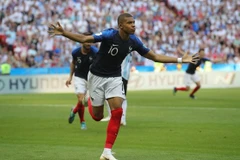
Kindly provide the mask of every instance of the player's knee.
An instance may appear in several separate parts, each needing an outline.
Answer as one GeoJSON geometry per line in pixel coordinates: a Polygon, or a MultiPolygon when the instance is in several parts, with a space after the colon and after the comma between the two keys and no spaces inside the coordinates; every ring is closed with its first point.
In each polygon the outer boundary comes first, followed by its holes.
{"type": "Polygon", "coordinates": [[[92,116],[93,120],[97,121],[101,121],[99,120],[103,119],[104,116],[102,115],[95,114],[92,116]]]}
{"type": "Polygon", "coordinates": [[[201,85],[199,84],[196,86],[199,88],[201,88],[201,85]]]}
{"type": "Polygon", "coordinates": [[[92,114],[92,118],[96,121],[99,121],[104,118],[104,117],[103,113],[99,112],[96,112],[92,114]]]}
{"type": "Polygon", "coordinates": [[[84,104],[84,102],[82,98],[79,98],[78,101],[79,103],[84,104]]]}

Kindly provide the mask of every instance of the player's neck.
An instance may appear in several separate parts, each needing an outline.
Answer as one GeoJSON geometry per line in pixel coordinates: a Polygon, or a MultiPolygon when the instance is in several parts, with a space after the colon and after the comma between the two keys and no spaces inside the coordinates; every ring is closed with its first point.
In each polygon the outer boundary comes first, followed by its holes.
{"type": "Polygon", "coordinates": [[[119,34],[122,40],[128,40],[129,38],[129,34],[123,31],[124,30],[119,30],[119,34]]]}
{"type": "Polygon", "coordinates": [[[83,55],[85,55],[90,51],[88,50],[83,47],[81,47],[81,51],[83,55]]]}

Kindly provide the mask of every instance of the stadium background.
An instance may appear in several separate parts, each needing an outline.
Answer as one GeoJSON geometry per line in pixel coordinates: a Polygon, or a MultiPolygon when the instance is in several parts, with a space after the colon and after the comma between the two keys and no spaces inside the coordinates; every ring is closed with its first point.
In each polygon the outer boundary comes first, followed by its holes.
{"type": "MultiPolygon", "coordinates": [[[[7,0],[1,2],[0,19],[1,23],[0,30],[1,43],[0,52],[0,63],[9,62],[13,69],[13,74],[18,74],[14,72],[14,68],[38,68],[69,67],[71,59],[71,51],[80,44],[61,37],[57,38],[49,38],[47,31],[50,23],[59,21],[67,30],[75,32],[84,32],[89,31],[95,33],[109,27],[117,28],[117,16],[122,12],[131,12],[136,20],[136,33],[147,46],[159,54],[164,54],[172,56],[180,56],[177,51],[178,47],[191,53],[196,53],[200,47],[204,47],[208,58],[214,59],[219,58],[223,59],[225,64],[228,64],[233,65],[232,70],[236,70],[235,64],[240,64],[240,53],[239,49],[240,43],[240,10],[239,1],[235,0],[168,0],[170,1],[162,0],[139,1],[133,0],[114,0],[110,1],[96,0],[78,0],[62,1],[52,0],[48,1],[42,0],[7,0]]],[[[152,71],[154,66],[153,62],[141,57],[138,53],[134,53],[134,57],[133,66],[151,66],[146,71],[152,71]]],[[[177,70],[170,65],[165,67],[168,70],[177,70]]],[[[218,64],[215,69],[220,69],[218,64]]],[[[225,65],[219,66],[224,69],[225,65]]]]}
{"type": "Polygon", "coordinates": [[[120,12],[130,12],[136,19],[136,33],[146,45],[157,53],[175,56],[180,56],[177,51],[178,47],[194,53],[201,47],[205,47],[206,57],[213,59],[222,59],[223,63],[204,65],[198,71],[202,77],[202,89],[197,92],[198,99],[194,100],[188,98],[188,93],[182,92],[173,97],[171,88],[175,85],[182,85],[182,76],[187,65],[157,64],[147,60],[134,53],[132,79],[130,83],[130,90],[142,89],[145,91],[132,91],[128,92],[127,126],[121,128],[119,136],[113,149],[118,159],[127,160],[228,160],[240,160],[240,143],[239,139],[240,113],[239,107],[240,67],[240,2],[236,0],[150,0],[146,1],[130,0],[61,0],[0,0],[0,64],[11,64],[11,74],[6,76],[0,75],[0,159],[9,160],[64,160],[68,159],[79,160],[97,160],[102,150],[107,123],[95,123],[86,112],[87,132],[80,131],[78,120],[71,125],[67,124],[69,109],[77,102],[72,88],[65,88],[64,83],[68,75],[71,58],[71,50],[80,45],[61,37],[49,38],[47,31],[49,23],[59,21],[66,29],[76,32],[83,32],[87,31],[98,32],[109,27],[117,28],[116,19],[120,12]],[[44,94],[31,94],[39,91],[44,94]],[[59,92],[70,92],[64,94],[59,92]]]}

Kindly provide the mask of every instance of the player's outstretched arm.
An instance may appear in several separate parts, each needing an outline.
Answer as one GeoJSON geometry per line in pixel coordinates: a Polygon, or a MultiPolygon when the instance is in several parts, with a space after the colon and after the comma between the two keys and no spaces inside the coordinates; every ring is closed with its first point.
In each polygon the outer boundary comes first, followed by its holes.
{"type": "Polygon", "coordinates": [[[199,59],[199,56],[196,54],[191,56],[186,53],[182,56],[184,57],[178,58],[172,57],[164,55],[154,53],[151,49],[147,54],[144,55],[144,57],[154,61],[156,62],[165,63],[192,63],[196,64],[199,59]]]}
{"type": "Polygon", "coordinates": [[[52,24],[49,27],[48,33],[49,33],[51,37],[58,35],[60,35],[70,39],[74,41],[76,41],[82,43],[93,43],[94,41],[94,37],[90,35],[87,36],[82,34],[77,34],[64,30],[60,23],[58,21],[56,25],[52,24]]]}

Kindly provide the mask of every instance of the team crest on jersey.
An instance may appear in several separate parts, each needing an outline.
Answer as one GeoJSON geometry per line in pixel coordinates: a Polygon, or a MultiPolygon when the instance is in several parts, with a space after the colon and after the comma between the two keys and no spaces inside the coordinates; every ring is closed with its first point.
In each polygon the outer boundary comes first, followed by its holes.
{"type": "Polygon", "coordinates": [[[94,60],[93,59],[90,55],[89,60],[90,61],[94,60]]]}
{"type": "Polygon", "coordinates": [[[129,54],[132,50],[132,46],[129,46],[129,54]]]}

